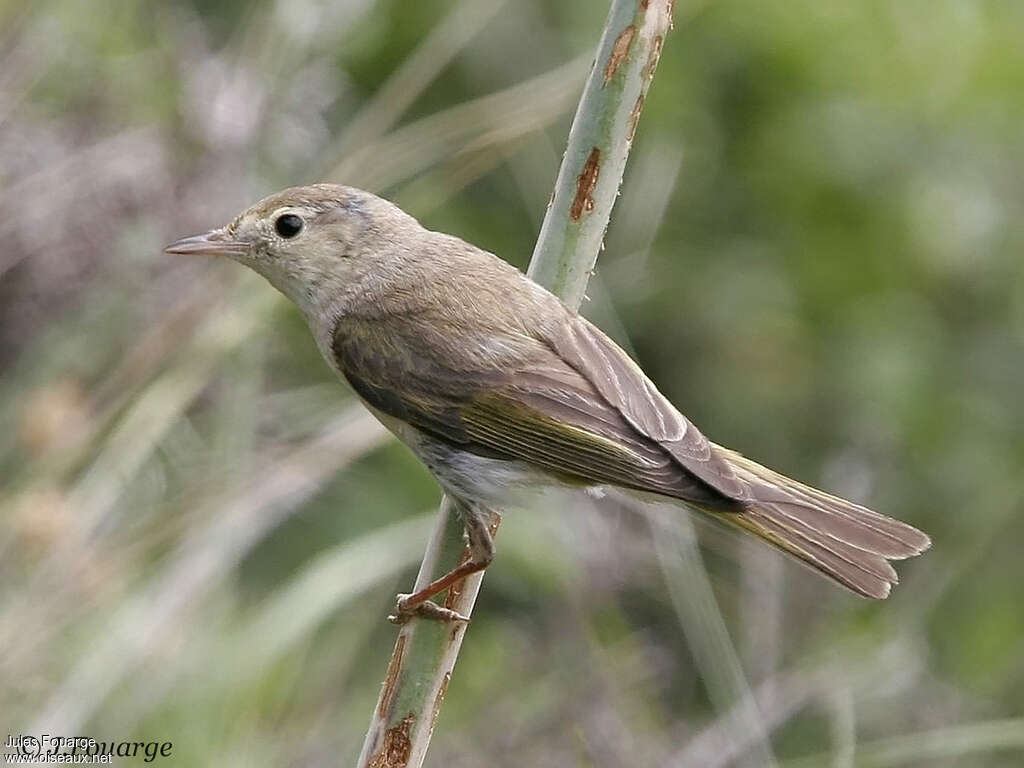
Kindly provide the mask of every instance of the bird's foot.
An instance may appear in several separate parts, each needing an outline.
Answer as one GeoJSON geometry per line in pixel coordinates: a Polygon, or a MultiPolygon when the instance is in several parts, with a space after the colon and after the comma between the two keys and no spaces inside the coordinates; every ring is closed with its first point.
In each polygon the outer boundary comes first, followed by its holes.
{"type": "Polygon", "coordinates": [[[399,594],[396,601],[395,612],[388,616],[388,621],[397,625],[403,625],[414,617],[435,621],[446,622],[452,622],[459,621],[469,623],[470,618],[429,600],[416,603],[412,598],[416,595],[404,594],[399,594]]]}

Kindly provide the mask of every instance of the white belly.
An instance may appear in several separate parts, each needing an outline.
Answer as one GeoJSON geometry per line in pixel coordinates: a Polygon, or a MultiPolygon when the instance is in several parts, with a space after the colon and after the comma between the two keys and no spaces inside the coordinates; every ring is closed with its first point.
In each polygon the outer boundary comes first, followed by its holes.
{"type": "Polygon", "coordinates": [[[447,493],[492,507],[520,506],[530,498],[554,488],[565,488],[566,484],[553,476],[522,461],[494,458],[456,449],[421,432],[407,424],[367,405],[378,420],[408,446],[428,468],[447,493]]]}

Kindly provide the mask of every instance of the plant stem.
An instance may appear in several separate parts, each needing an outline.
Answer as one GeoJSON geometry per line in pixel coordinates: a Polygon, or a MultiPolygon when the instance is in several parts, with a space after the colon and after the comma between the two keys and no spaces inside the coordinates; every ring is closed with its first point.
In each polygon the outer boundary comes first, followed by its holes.
{"type": "MultiPolygon", "coordinates": [[[[529,276],[577,310],[601,248],[644,100],[660,56],[663,41],[671,25],[671,0],[612,0],[599,48],[570,130],[567,148],[530,265],[529,276]]],[[[419,768],[422,764],[466,629],[465,623],[449,624],[413,619],[401,627],[358,764],[361,768],[419,768]]],[[[464,552],[462,526],[444,499],[414,589],[424,587],[432,577],[456,564],[464,552]]],[[[449,594],[445,605],[469,617],[483,576],[482,572],[469,577],[449,594]]],[[[501,517],[494,511],[493,531],[501,517]]]]}
{"type": "Polygon", "coordinates": [[[529,268],[528,276],[561,297],[571,308],[578,308],[601,248],[646,94],[658,62],[664,38],[671,26],[671,0],[613,0],[597,55],[570,130],[568,144],[529,268]]]}

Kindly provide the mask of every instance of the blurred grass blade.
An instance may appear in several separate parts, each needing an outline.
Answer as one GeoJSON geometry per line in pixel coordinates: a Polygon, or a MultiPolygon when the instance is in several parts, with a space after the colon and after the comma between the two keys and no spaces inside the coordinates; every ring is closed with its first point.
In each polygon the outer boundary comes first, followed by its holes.
{"type": "Polygon", "coordinates": [[[578,91],[579,77],[585,69],[588,57],[580,57],[551,71],[503,90],[435,113],[404,126],[391,133],[362,145],[326,175],[328,179],[376,191],[383,191],[431,166],[441,158],[482,149],[489,145],[501,144],[545,127],[567,109],[578,91]]]}
{"type": "MultiPolygon", "coordinates": [[[[1024,759],[1024,718],[989,721],[948,727],[857,744],[857,768],[891,768],[908,765],[929,765],[935,762],[999,752],[1008,752],[1015,755],[1014,764],[1024,759]]],[[[784,764],[784,768],[817,768],[827,764],[830,758],[828,752],[788,761],[784,764]]]]}
{"type": "Polygon", "coordinates": [[[750,748],[753,753],[750,762],[739,761],[752,766],[775,766],[776,762],[755,700],[747,682],[720,611],[698,549],[695,535],[687,512],[675,506],[659,505],[645,512],[652,531],[655,549],[671,599],[713,705],[718,713],[725,714],[735,705],[741,721],[740,726],[743,731],[752,735],[750,748]]]}
{"type": "Polygon", "coordinates": [[[191,606],[193,600],[231,570],[241,558],[344,465],[379,445],[390,436],[362,407],[355,407],[326,428],[321,435],[256,475],[235,498],[216,504],[209,523],[200,526],[187,535],[160,574],[127,598],[110,623],[96,646],[83,657],[49,701],[28,733],[69,733],[77,731],[120,680],[131,672],[146,654],[156,651],[156,637],[191,606]]]}
{"type": "Polygon", "coordinates": [[[313,558],[286,584],[278,589],[254,617],[235,634],[237,642],[247,644],[246,664],[254,669],[271,662],[303,637],[309,634],[331,614],[373,585],[394,577],[414,564],[422,551],[422,542],[428,537],[434,518],[432,511],[380,528],[338,545],[313,558]]]}
{"type": "Polygon", "coordinates": [[[354,150],[390,131],[394,124],[436,77],[493,18],[509,0],[461,0],[401,64],[397,69],[345,127],[332,150],[335,157],[333,177],[344,178],[346,174],[345,160],[354,150]]]}
{"type": "MultiPolygon", "coordinates": [[[[873,643],[869,648],[857,647],[853,642],[829,648],[817,659],[803,659],[791,669],[776,673],[756,686],[754,697],[763,728],[770,732],[783,726],[800,711],[819,699],[826,699],[837,689],[851,690],[859,701],[868,701],[906,674],[909,660],[915,657],[916,650],[899,641],[894,641],[880,647],[873,643]]],[[[735,765],[761,735],[745,727],[749,714],[746,701],[739,701],[717,717],[679,749],[666,764],[698,768],[725,768],[735,765]]]]}

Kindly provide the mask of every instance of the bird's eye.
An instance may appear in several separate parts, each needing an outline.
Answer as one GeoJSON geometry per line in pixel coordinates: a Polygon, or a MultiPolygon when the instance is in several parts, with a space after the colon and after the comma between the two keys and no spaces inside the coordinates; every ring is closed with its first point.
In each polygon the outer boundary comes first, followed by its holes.
{"type": "Polygon", "coordinates": [[[298,216],[294,214],[283,214],[276,219],[275,224],[275,230],[283,238],[291,238],[296,236],[303,228],[303,220],[298,216]]]}

